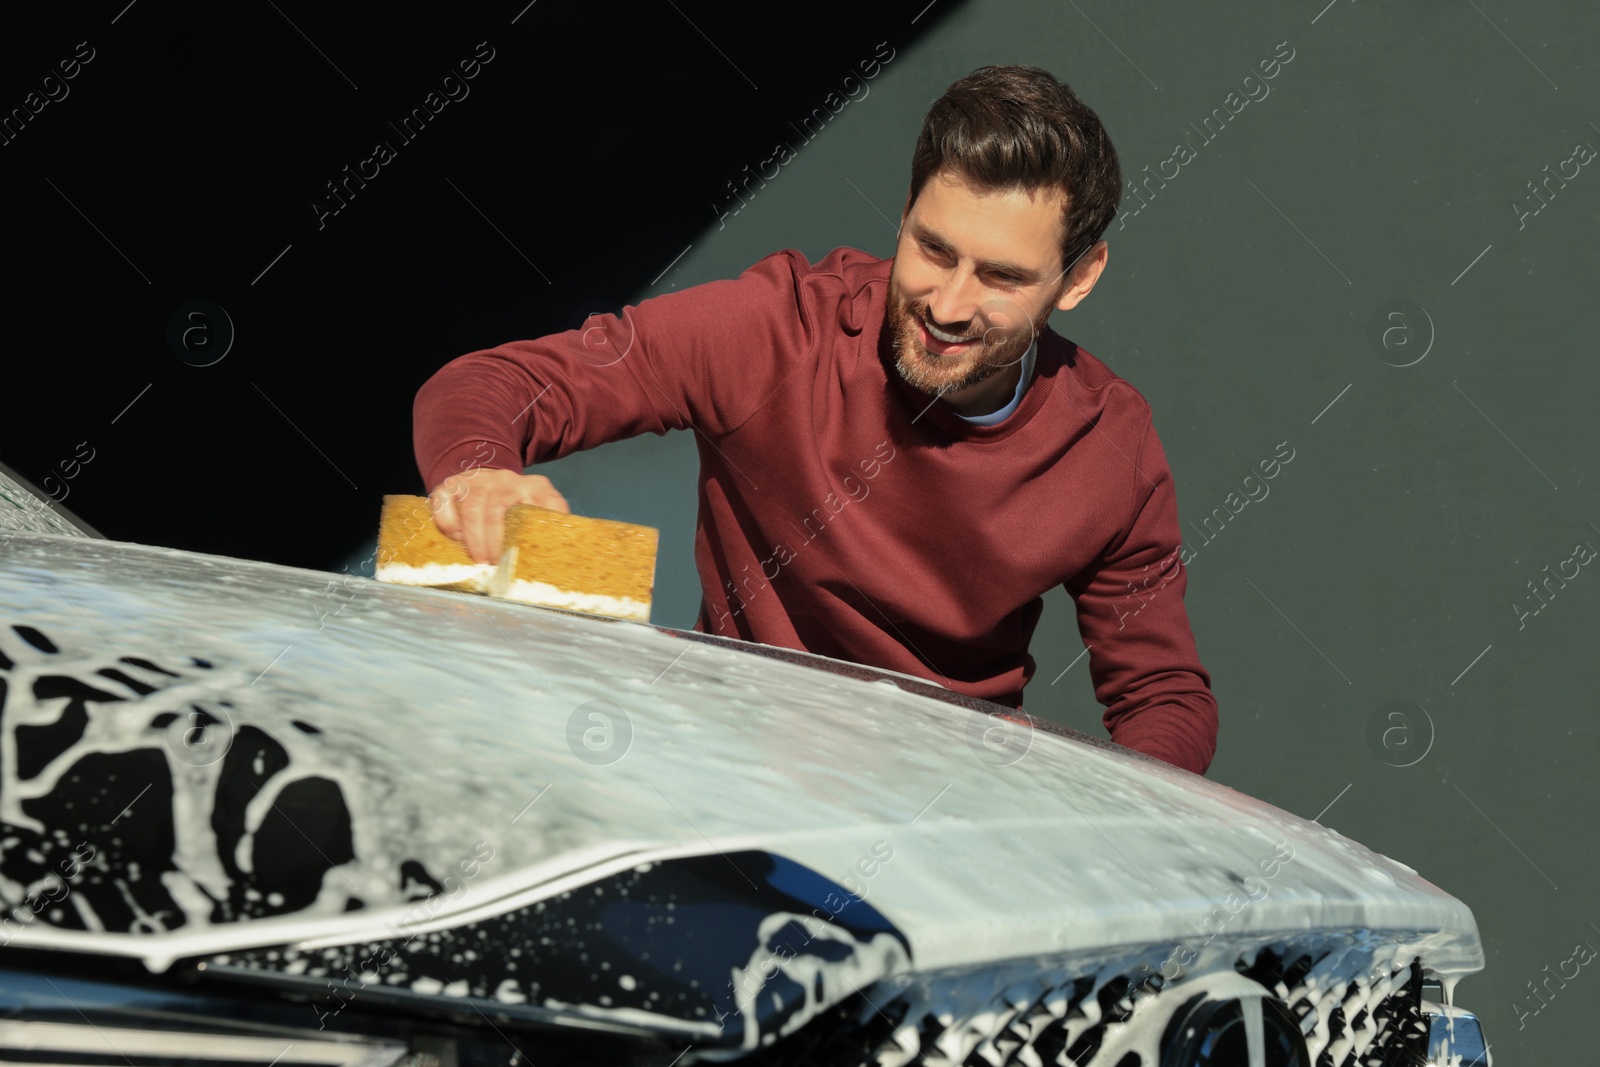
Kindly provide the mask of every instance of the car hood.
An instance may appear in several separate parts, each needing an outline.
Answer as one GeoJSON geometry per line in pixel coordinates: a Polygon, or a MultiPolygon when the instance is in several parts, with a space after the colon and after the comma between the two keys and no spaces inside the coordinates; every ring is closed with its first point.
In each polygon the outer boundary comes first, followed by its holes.
{"type": "Polygon", "coordinates": [[[1330,830],[1203,778],[1104,743],[998,719],[992,704],[926,695],[934,686],[860,668],[823,669],[654,627],[236,559],[89,538],[15,534],[0,565],[0,681],[4,685],[1,891],[14,905],[39,887],[11,861],[85,865],[100,877],[101,897],[79,889],[12,934],[10,943],[134,956],[158,970],[179,959],[289,944],[317,947],[478,921],[676,858],[765,854],[818,874],[888,919],[918,972],[956,971],[999,959],[1090,957],[1114,946],[1257,940],[1318,931],[1376,933],[1446,976],[1483,967],[1479,935],[1468,908],[1409,869],[1330,830]],[[275,882],[274,864],[299,864],[302,883],[275,882]],[[111,755],[132,753],[139,769],[111,775],[111,755]],[[139,841],[139,864],[117,853],[139,841]]]}

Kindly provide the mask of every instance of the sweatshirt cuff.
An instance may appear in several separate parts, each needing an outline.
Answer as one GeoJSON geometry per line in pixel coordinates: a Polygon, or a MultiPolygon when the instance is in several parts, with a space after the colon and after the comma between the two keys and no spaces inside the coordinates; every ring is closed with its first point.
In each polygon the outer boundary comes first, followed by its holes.
{"type": "Polygon", "coordinates": [[[430,493],[449,477],[477,468],[508,469],[520,474],[525,470],[515,449],[505,444],[490,444],[480,441],[469,441],[449,449],[435,459],[431,466],[422,471],[425,495],[430,493]]]}
{"type": "Polygon", "coordinates": [[[1202,776],[1208,768],[1214,754],[1214,745],[1209,753],[1201,744],[1185,744],[1183,739],[1172,736],[1170,731],[1130,730],[1121,731],[1121,736],[1113,736],[1112,740],[1122,746],[1202,776]]]}

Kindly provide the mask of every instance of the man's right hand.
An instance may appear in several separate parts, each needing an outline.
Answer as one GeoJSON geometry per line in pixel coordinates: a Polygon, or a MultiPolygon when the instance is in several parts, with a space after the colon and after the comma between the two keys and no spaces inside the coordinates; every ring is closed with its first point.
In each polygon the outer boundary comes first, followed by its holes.
{"type": "Polygon", "coordinates": [[[436,525],[443,534],[461,543],[472,558],[479,563],[497,563],[501,551],[505,513],[513,504],[526,503],[570,514],[569,504],[546,477],[497,468],[474,468],[446,478],[428,496],[436,525]]]}

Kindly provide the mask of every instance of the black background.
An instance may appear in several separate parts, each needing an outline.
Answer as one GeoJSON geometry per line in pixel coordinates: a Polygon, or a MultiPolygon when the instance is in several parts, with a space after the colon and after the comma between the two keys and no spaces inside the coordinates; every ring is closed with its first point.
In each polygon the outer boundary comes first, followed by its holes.
{"type": "Polygon", "coordinates": [[[660,273],[731,197],[726,185],[884,40],[891,48],[938,23],[938,10],[911,24],[919,4],[810,4],[771,26],[746,5],[712,3],[364,5],[124,3],[14,13],[3,46],[4,107],[16,107],[86,41],[94,58],[0,150],[0,184],[9,207],[7,304],[12,313],[0,458],[109,537],[330,570],[373,534],[382,493],[424,491],[411,451],[410,404],[420,384],[444,362],[469,350],[573,327],[598,307],[616,307],[660,273]],[[226,358],[201,368],[179,359],[167,342],[169,317],[192,299],[222,307],[236,334],[226,358]],[[494,57],[408,143],[393,128],[483,43],[494,57]],[[327,185],[371,155],[382,140],[396,156],[331,215],[327,185]]]}

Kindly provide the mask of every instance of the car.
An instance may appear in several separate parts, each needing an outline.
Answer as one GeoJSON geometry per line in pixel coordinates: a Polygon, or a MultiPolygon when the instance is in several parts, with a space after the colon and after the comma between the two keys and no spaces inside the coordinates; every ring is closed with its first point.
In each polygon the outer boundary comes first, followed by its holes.
{"type": "Polygon", "coordinates": [[[0,470],[0,890],[7,906],[0,936],[0,1048],[6,1061],[73,1063],[472,1065],[533,1063],[1002,1064],[1116,1067],[1289,1067],[1491,1063],[1477,1019],[1453,1002],[1456,983],[1485,965],[1471,910],[1403,864],[1259,800],[1126,749],[905,675],[699,633],[104,538],[15,476],[0,470]]]}

